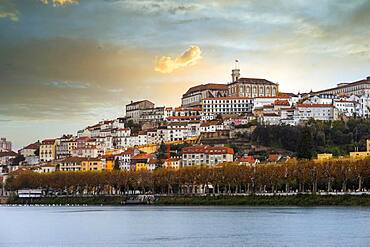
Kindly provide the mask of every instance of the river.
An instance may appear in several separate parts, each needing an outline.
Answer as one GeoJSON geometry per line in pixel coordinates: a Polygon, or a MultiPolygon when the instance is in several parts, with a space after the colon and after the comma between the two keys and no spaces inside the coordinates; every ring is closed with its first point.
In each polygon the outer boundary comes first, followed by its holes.
{"type": "Polygon", "coordinates": [[[62,246],[74,247],[117,246],[226,246],[355,246],[370,246],[370,208],[352,207],[345,208],[339,207],[324,207],[310,208],[288,207],[158,207],[152,206],[110,207],[24,207],[0,206],[0,247],[15,246],[23,247],[62,246]]]}

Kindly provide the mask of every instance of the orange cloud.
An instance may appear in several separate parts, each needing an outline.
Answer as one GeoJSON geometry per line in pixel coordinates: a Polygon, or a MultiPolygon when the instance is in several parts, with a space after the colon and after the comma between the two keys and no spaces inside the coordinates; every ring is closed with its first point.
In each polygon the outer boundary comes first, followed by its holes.
{"type": "Polygon", "coordinates": [[[192,65],[196,64],[197,61],[202,58],[201,55],[201,49],[197,46],[192,46],[189,48],[183,53],[179,56],[174,59],[170,57],[166,56],[163,56],[157,59],[156,61],[154,70],[161,73],[170,73],[179,68],[189,66],[187,65],[192,65]]]}
{"type": "Polygon", "coordinates": [[[52,3],[54,7],[61,6],[63,6],[71,4],[75,4],[79,2],[79,0],[40,0],[43,4],[47,4],[52,3]]]}

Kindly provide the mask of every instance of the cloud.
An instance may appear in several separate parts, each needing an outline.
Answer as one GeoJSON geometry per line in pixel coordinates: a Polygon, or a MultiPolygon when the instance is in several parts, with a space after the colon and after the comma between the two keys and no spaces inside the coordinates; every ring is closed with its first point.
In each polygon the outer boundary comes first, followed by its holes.
{"type": "Polygon", "coordinates": [[[64,88],[81,89],[85,89],[89,87],[91,85],[88,83],[79,82],[63,81],[52,81],[45,84],[52,87],[60,88],[64,88]]]}
{"type": "Polygon", "coordinates": [[[44,4],[49,4],[49,3],[53,4],[54,7],[60,6],[64,6],[72,4],[76,4],[80,1],[78,0],[39,0],[44,4]]]}
{"type": "Polygon", "coordinates": [[[166,56],[163,56],[157,59],[155,64],[155,68],[154,70],[161,73],[170,73],[179,68],[189,66],[187,65],[192,65],[196,64],[197,61],[202,58],[201,55],[201,51],[200,47],[196,46],[191,46],[191,47],[187,49],[184,53],[174,59],[170,57],[166,56]]]}

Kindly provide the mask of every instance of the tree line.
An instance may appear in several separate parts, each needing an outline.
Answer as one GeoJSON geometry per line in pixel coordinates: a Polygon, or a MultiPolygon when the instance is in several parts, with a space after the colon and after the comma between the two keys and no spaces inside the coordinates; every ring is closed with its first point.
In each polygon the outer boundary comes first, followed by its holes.
{"type": "Polygon", "coordinates": [[[336,191],[361,191],[370,189],[370,159],[357,160],[340,159],[321,162],[307,160],[293,160],[280,164],[266,164],[254,166],[243,166],[230,163],[213,167],[203,166],[186,167],[176,170],[160,168],[153,172],[141,171],[83,172],[62,172],[46,173],[24,172],[17,175],[10,175],[6,183],[6,190],[15,191],[21,189],[31,189],[42,188],[48,193],[62,193],[68,195],[111,195],[141,193],[166,194],[229,193],[262,193],[267,192],[271,193],[284,192],[306,192],[315,193],[321,191],[331,192],[336,191]]]}
{"type": "Polygon", "coordinates": [[[282,148],[295,153],[298,158],[303,158],[310,159],[317,153],[329,152],[336,156],[342,155],[346,155],[350,152],[356,149],[361,150],[366,150],[366,139],[370,139],[370,119],[351,119],[347,121],[321,121],[309,120],[305,125],[299,126],[278,125],[272,126],[258,125],[251,135],[247,137],[253,142],[260,145],[278,148],[282,148]]]}

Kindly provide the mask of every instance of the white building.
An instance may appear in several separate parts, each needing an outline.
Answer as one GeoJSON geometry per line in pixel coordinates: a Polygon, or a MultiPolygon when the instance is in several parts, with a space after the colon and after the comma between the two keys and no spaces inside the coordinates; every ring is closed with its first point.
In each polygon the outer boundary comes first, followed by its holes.
{"type": "Polygon", "coordinates": [[[369,94],[370,92],[370,76],[368,76],[368,77],[362,80],[357,81],[350,83],[340,83],[336,85],[338,86],[333,88],[322,90],[315,93],[317,94],[324,94],[345,95],[360,95],[369,94]]]}
{"type": "Polygon", "coordinates": [[[333,104],[334,100],[338,98],[337,95],[330,94],[326,94],[322,93],[322,94],[313,95],[306,99],[305,99],[303,103],[308,104],[333,104]]]}
{"type": "Polygon", "coordinates": [[[339,114],[341,114],[348,117],[353,117],[356,113],[356,107],[357,103],[354,101],[345,100],[339,99],[341,100],[334,100],[334,107],[338,110],[339,114]]]}
{"type": "Polygon", "coordinates": [[[178,141],[187,139],[189,137],[188,132],[188,128],[187,123],[183,122],[172,122],[158,128],[157,131],[157,135],[158,141],[159,143],[163,141],[165,142],[172,141],[178,141]]]}
{"type": "Polygon", "coordinates": [[[276,96],[272,97],[263,96],[259,97],[255,97],[253,100],[253,110],[257,108],[262,108],[265,106],[269,105],[273,105],[275,101],[280,101],[287,100],[292,107],[293,102],[291,101],[289,96],[276,96]]]}
{"type": "Polygon", "coordinates": [[[223,97],[227,95],[227,85],[223,84],[220,84],[210,83],[208,84],[203,84],[192,87],[182,96],[182,107],[190,107],[201,108],[202,102],[203,99],[211,97],[223,97]]]}
{"type": "Polygon", "coordinates": [[[233,162],[234,149],[227,147],[215,147],[199,145],[200,146],[195,146],[187,147],[182,149],[182,167],[197,165],[208,165],[213,166],[225,162],[233,162]]]}
{"type": "Polygon", "coordinates": [[[217,115],[232,114],[244,114],[252,112],[253,104],[253,99],[246,97],[223,97],[221,98],[206,98],[202,100],[202,120],[210,120],[214,119],[217,115]]]}
{"type": "Polygon", "coordinates": [[[295,119],[296,117],[298,121],[303,121],[308,120],[312,118],[316,120],[336,120],[337,118],[337,112],[334,107],[333,105],[325,104],[297,104],[295,114],[295,119]]]}
{"type": "Polygon", "coordinates": [[[281,123],[281,118],[280,114],[276,113],[263,113],[259,120],[262,124],[269,125],[280,125],[281,123]]]}
{"type": "Polygon", "coordinates": [[[71,156],[74,157],[92,158],[97,158],[99,155],[99,151],[96,146],[86,146],[84,147],[80,147],[73,150],[72,151],[71,156]]]}
{"type": "Polygon", "coordinates": [[[208,121],[204,121],[200,126],[200,133],[215,132],[218,130],[222,130],[229,129],[229,127],[224,125],[222,121],[214,120],[210,120],[208,121]]]}
{"type": "Polygon", "coordinates": [[[131,148],[130,148],[125,151],[120,153],[121,154],[115,155],[116,160],[117,158],[118,160],[120,169],[123,170],[129,171],[130,170],[131,158],[136,155],[140,153],[137,149],[131,148]]]}

